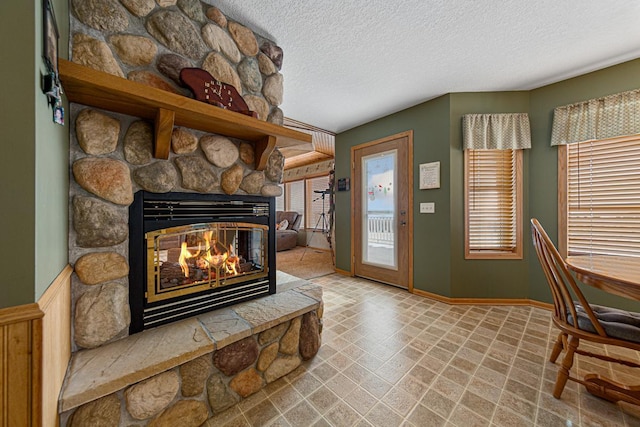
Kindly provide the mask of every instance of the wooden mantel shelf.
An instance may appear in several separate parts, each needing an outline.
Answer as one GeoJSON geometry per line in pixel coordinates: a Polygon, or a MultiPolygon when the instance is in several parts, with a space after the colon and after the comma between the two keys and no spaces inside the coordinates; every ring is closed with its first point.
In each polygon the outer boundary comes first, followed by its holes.
{"type": "Polygon", "coordinates": [[[235,112],[223,109],[180,95],[145,85],[64,60],[59,59],[59,73],[64,91],[69,101],[155,121],[155,140],[154,157],[167,159],[169,155],[172,131],[174,126],[180,126],[240,139],[255,143],[256,170],[264,170],[269,156],[275,147],[287,148],[292,147],[312,151],[311,135],[263,121],[235,112]]]}

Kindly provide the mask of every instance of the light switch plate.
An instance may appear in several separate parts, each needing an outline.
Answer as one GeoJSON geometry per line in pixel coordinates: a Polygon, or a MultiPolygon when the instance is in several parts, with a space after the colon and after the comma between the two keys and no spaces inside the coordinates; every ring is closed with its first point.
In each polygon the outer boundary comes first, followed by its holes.
{"type": "Polygon", "coordinates": [[[433,202],[421,202],[420,205],[420,213],[435,213],[435,203],[433,202]]]}

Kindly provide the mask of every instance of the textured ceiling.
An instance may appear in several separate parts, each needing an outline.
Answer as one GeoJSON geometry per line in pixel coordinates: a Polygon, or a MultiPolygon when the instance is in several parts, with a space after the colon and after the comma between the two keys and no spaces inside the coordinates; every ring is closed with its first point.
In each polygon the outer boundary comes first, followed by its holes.
{"type": "Polygon", "coordinates": [[[340,132],[447,93],[462,92],[527,90],[640,57],[640,0],[415,0],[360,0],[338,1],[314,0],[205,0],[219,8],[228,16],[277,43],[284,51],[283,74],[285,78],[284,102],[281,107],[287,117],[334,132],[340,132]]]}

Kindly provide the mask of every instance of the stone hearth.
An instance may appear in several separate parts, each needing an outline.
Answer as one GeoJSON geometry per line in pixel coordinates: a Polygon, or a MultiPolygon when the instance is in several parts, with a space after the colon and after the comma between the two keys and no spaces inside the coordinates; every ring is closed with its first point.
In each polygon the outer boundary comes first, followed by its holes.
{"type": "Polygon", "coordinates": [[[179,418],[181,426],[199,426],[211,416],[218,414],[242,399],[258,391],[267,384],[287,374],[317,353],[320,343],[320,328],[323,309],[321,287],[283,273],[278,273],[278,292],[273,295],[142,332],[97,348],[78,351],[73,355],[60,401],[63,425],[75,426],[94,425],[99,419],[111,425],[132,425],[141,421],[146,425],[174,425],[179,418]]]}

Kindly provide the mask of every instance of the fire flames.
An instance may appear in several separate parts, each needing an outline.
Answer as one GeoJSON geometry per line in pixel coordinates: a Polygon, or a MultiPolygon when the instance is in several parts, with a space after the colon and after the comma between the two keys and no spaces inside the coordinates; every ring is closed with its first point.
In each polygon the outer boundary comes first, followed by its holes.
{"type": "Polygon", "coordinates": [[[197,249],[189,248],[187,241],[182,242],[179,261],[184,276],[188,279],[190,278],[190,265],[189,260],[195,260],[191,264],[196,266],[200,270],[208,271],[214,269],[217,277],[238,275],[240,268],[240,257],[235,254],[233,244],[229,245],[228,249],[213,236],[213,231],[207,231],[203,233],[202,240],[199,239],[197,249]]]}

